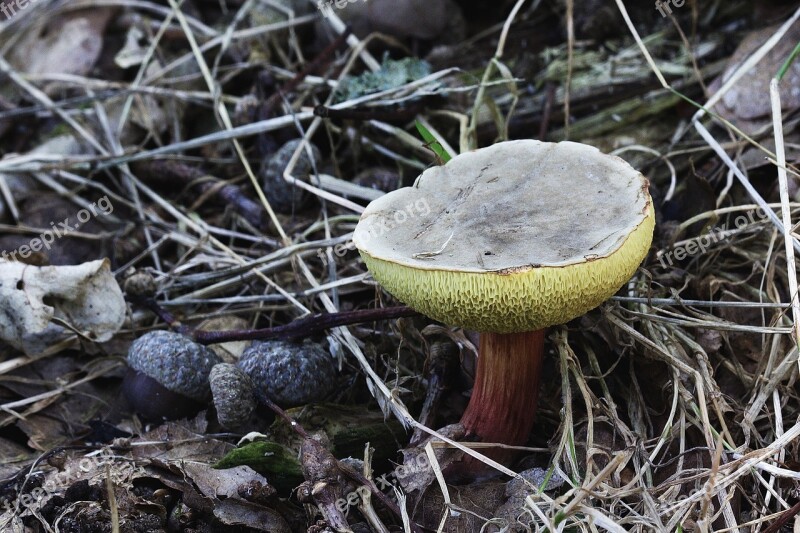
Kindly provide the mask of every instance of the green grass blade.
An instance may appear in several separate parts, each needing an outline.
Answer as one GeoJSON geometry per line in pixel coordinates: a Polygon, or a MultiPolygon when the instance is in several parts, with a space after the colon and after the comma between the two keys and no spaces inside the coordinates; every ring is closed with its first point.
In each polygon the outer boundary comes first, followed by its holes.
{"type": "Polygon", "coordinates": [[[442,162],[442,164],[447,163],[452,157],[436,139],[425,126],[418,121],[414,121],[418,131],[428,147],[433,151],[442,162]]]}

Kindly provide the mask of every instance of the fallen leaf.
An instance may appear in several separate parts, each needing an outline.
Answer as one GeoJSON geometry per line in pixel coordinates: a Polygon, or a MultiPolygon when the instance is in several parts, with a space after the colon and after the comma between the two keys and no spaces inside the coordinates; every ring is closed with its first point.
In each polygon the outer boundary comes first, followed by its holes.
{"type": "MultiPolygon", "coordinates": [[[[29,31],[21,42],[14,47],[9,61],[16,69],[29,75],[53,74],[67,74],[83,76],[88,74],[100,56],[103,45],[103,33],[115,9],[95,7],[91,9],[68,12],[50,19],[51,23],[36,26],[29,31]]],[[[50,95],[56,90],[56,85],[52,84],[44,89],[50,95]]]]}
{"type": "Polygon", "coordinates": [[[183,463],[183,469],[191,478],[204,496],[215,498],[229,498],[242,499],[239,495],[239,489],[254,481],[267,485],[267,479],[249,467],[244,465],[222,470],[217,469],[209,464],[194,462],[183,463]]]}
{"type": "Polygon", "coordinates": [[[76,331],[88,338],[101,342],[109,340],[121,327],[125,319],[126,305],[120,288],[110,270],[110,262],[104,259],[73,266],[56,266],[36,267],[13,261],[0,260],[0,338],[29,355],[38,353],[76,331]]]}
{"type": "Polygon", "coordinates": [[[225,500],[217,503],[214,507],[214,515],[224,524],[231,526],[243,526],[273,533],[290,533],[291,529],[283,517],[275,511],[269,508],[249,503],[244,501],[230,500],[225,500]]]}
{"type": "Polygon", "coordinates": [[[321,10],[324,16],[332,10],[344,21],[353,27],[355,34],[364,36],[375,31],[387,33],[396,37],[413,37],[423,39],[433,39],[441,36],[445,29],[464,19],[460,8],[452,0],[369,0],[365,2],[350,2],[343,8],[337,9],[338,2],[324,2],[321,10]]]}
{"type": "MultiPolygon", "coordinates": [[[[794,24],[779,42],[724,95],[714,110],[748,134],[752,134],[759,129],[771,123],[770,115],[771,105],[769,95],[769,84],[800,39],[800,26],[794,24]]],[[[778,25],[753,32],[746,36],[728,61],[728,65],[722,75],[709,86],[708,93],[714,94],[754,52],[776,33],[778,25]]],[[[800,105],[800,92],[797,88],[800,83],[800,62],[795,61],[787,71],[779,87],[783,111],[795,109],[800,105]]]]}

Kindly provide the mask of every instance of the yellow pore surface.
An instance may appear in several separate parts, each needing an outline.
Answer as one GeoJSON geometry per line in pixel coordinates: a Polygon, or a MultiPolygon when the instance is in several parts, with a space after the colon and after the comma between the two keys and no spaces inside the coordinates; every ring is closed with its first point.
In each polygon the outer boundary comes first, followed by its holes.
{"type": "Polygon", "coordinates": [[[360,249],[361,255],[373,276],[384,288],[398,299],[423,314],[444,323],[484,332],[508,333],[534,330],[569,321],[596,307],[610,297],[631,278],[650,248],[654,226],[654,215],[651,201],[647,207],[647,215],[616,250],[603,257],[561,266],[542,266],[509,273],[487,272],[464,272],[436,269],[427,270],[377,258],[360,249]]]}

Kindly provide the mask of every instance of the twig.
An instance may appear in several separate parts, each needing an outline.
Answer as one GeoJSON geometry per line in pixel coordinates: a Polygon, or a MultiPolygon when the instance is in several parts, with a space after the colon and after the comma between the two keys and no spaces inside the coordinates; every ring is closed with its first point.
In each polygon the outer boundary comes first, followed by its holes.
{"type": "Polygon", "coordinates": [[[783,512],[779,518],[767,528],[761,533],[778,533],[784,525],[785,525],[794,517],[800,514],[800,500],[790,508],[783,512]]]}
{"type": "Polygon", "coordinates": [[[543,109],[539,132],[539,139],[543,140],[546,138],[552,113],[552,109],[556,93],[556,85],[548,82],[546,90],[545,101],[543,109]]]}
{"type": "Polygon", "coordinates": [[[341,109],[336,109],[322,105],[315,106],[314,115],[326,119],[350,120],[361,121],[378,120],[386,122],[402,123],[412,119],[422,111],[422,104],[416,103],[402,108],[376,107],[341,109]]]}
{"type": "Polygon", "coordinates": [[[418,316],[417,312],[406,306],[360,310],[332,313],[321,313],[295,320],[288,324],[270,328],[218,331],[196,330],[183,324],[173,315],[164,309],[152,299],[143,299],[128,296],[131,302],[144,306],[153,312],[175,331],[192,338],[197,342],[205,345],[236,341],[253,340],[288,339],[301,338],[328,329],[342,326],[414,316],[418,316]]]}
{"type": "Polygon", "coordinates": [[[310,437],[302,426],[297,422],[284,410],[278,406],[268,398],[262,398],[263,403],[279,417],[285,421],[290,427],[294,431],[303,438],[306,439],[310,437]]]}
{"type": "MultiPolygon", "coordinates": [[[[420,424],[427,426],[434,426],[439,401],[449,388],[449,381],[452,373],[458,362],[457,351],[453,343],[436,343],[430,346],[427,377],[428,385],[424,402],[419,417],[420,424]]],[[[426,435],[417,428],[414,432],[410,441],[409,446],[413,447],[421,445],[426,435]]]]}
{"type": "Polygon", "coordinates": [[[188,336],[193,336],[192,328],[183,324],[171,313],[158,304],[153,298],[145,298],[128,295],[128,301],[135,304],[146,308],[152,312],[176,332],[188,336]]]}
{"type": "Polygon", "coordinates": [[[419,314],[409,307],[403,306],[397,307],[317,314],[296,320],[288,324],[276,327],[250,330],[212,331],[195,331],[193,336],[196,342],[203,344],[214,344],[224,342],[247,340],[291,339],[300,338],[328,329],[347,325],[406,317],[415,316],[419,314]]]}

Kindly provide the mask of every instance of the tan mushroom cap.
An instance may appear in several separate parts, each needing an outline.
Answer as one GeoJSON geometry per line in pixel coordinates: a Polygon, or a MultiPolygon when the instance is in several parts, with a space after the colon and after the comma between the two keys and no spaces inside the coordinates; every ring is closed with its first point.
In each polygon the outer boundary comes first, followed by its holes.
{"type": "Polygon", "coordinates": [[[413,186],[396,190],[368,204],[354,232],[354,242],[374,278],[396,298],[422,313],[441,322],[480,331],[502,333],[529,331],[568,321],[598,306],[630,279],[650,247],[654,225],[654,214],[647,179],[618,157],[603,154],[593,147],[573,142],[548,143],[530,140],[504,142],[457,156],[444,165],[425,170],[413,186]]]}

